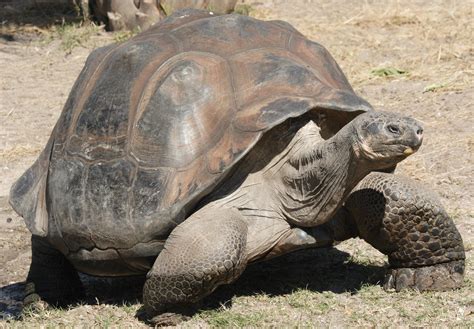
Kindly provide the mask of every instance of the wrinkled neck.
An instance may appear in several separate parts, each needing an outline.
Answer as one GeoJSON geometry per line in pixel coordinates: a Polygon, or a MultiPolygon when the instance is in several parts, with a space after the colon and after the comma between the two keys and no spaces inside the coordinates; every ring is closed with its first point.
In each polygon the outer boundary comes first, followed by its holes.
{"type": "Polygon", "coordinates": [[[282,168],[281,187],[278,192],[281,199],[283,215],[292,223],[302,226],[312,226],[321,224],[330,219],[342,204],[349,193],[364,176],[368,174],[370,170],[364,170],[354,151],[355,135],[353,127],[350,123],[343,128],[329,140],[316,143],[312,132],[302,134],[297,136],[287,161],[282,168]]]}

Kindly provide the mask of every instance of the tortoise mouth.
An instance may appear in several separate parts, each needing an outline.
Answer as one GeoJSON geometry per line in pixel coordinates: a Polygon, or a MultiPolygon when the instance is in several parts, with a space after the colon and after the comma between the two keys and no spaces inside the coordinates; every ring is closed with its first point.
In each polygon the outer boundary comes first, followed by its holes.
{"type": "Polygon", "coordinates": [[[421,145],[413,145],[406,143],[387,143],[382,146],[382,147],[375,149],[372,148],[371,150],[373,154],[377,154],[381,157],[385,157],[388,158],[393,156],[397,157],[398,156],[407,156],[413,154],[417,152],[420,146],[421,145]],[[382,149],[383,146],[393,146],[389,149],[382,149]]]}
{"type": "MultiPolygon", "coordinates": [[[[422,142],[422,140],[418,140],[420,141],[406,142],[399,142],[393,141],[385,143],[383,144],[386,146],[393,146],[395,150],[401,153],[406,156],[408,156],[417,152],[421,146],[422,142]]],[[[385,153],[382,151],[380,151],[380,153],[385,153]]],[[[377,151],[379,150],[374,150],[377,151]]]]}
{"type": "Polygon", "coordinates": [[[394,143],[396,142],[381,143],[375,148],[368,144],[363,142],[360,142],[358,147],[356,147],[356,154],[360,157],[371,161],[388,162],[395,164],[401,161],[411,155],[417,152],[421,144],[414,145],[410,143],[394,143]]]}

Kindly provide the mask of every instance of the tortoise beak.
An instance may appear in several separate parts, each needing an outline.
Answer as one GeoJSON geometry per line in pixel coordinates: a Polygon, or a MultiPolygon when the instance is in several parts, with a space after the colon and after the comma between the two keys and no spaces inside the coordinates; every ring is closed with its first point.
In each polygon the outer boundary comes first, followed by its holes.
{"type": "Polygon", "coordinates": [[[403,154],[408,156],[414,153],[415,152],[411,147],[407,147],[404,151],[403,154]]]}
{"type": "Polygon", "coordinates": [[[411,155],[417,151],[420,147],[422,143],[423,139],[423,128],[419,122],[415,121],[410,125],[408,132],[408,141],[409,141],[406,145],[406,147],[403,152],[404,155],[407,156],[411,155]]]}

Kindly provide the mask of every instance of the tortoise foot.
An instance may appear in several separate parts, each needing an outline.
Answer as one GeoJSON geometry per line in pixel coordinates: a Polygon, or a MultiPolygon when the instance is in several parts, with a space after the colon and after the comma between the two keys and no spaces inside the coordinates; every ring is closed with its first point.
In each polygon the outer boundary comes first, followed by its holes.
{"type": "Polygon", "coordinates": [[[35,313],[43,311],[49,308],[49,304],[40,297],[36,292],[34,283],[28,282],[25,286],[25,295],[23,299],[23,305],[22,314],[28,313],[30,312],[35,313]]]}
{"type": "Polygon", "coordinates": [[[30,305],[41,300],[41,297],[36,293],[35,284],[32,282],[27,282],[25,286],[25,295],[23,301],[24,308],[25,307],[30,305]]]}
{"type": "Polygon", "coordinates": [[[408,289],[414,289],[420,291],[443,291],[455,289],[462,286],[465,263],[463,259],[450,262],[415,268],[397,268],[389,269],[385,279],[384,289],[386,290],[395,289],[397,292],[408,289]]]}
{"type": "Polygon", "coordinates": [[[156,309],[152,312],[150,312],[150,309],[144,306],[137,312],[136,316],[139,320],[144,322],[149,325],[154,327],[171,326],[175,326],[190,319],[193,315],[197,313],[200,303],[193,304],[177,305],[165,307],[161,307],[159,311],[156,309]]]}
{"type": "Polygon", "coordinates": [[[166,312],[168,313],[163,313],[156,316],[155,316],[148,321],[151,325],[155,327],[170,326],[177,326],[177,325],[190,319],[190,316],[178,313],[170,312],[166,312]]]}

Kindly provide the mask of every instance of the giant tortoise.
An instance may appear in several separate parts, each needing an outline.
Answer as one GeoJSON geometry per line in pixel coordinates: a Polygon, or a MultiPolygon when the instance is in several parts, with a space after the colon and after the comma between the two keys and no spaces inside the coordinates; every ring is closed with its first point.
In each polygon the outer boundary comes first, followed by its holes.
{"type": "Polygon", "coordinates": [[[83,293],[78,271],[97,276],[127,276],[147,273],[143,294],[144,308],[150,316],[175,312],[211,293],[217,286],[236,280],[249,263],[278,256],[299,249],[327,246],[349,238],[360,237],[388,256],[390,265],[385,287],[397,289],[441,290],[459,287],[462,283],[465,256],[461,237],[435,195],[416,183],[392,173],[396,164],[417,150],[422,140],[422,127],[416,120],[391,113],[374,111],[368,103],[355,94],[341,70],[324,47],[307,39],[290,25],[281,21],[263,21],[239,15],[216,16],[206,11],[186,10],[177,13],[124,43],[106,46],[92,52],[73,88],[47,145],[37,161],[13,186],[10,195],[11,206],[23,217],[32,234],[32,261],[27,280],[32,288],[30,293],[54,304],[69,302],[83,293]]]}

